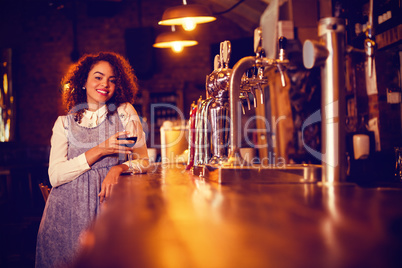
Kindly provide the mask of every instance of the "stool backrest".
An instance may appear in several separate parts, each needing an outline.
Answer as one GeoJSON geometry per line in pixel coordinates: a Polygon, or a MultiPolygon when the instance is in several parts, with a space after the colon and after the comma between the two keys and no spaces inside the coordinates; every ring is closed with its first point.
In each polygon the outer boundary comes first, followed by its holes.
{"type": "Polygon", "coordinates": [[[43,196],[45,202],[47,201],[51,188],[47,185],[43,183],[39,183],[39,187],[43,196]]]}

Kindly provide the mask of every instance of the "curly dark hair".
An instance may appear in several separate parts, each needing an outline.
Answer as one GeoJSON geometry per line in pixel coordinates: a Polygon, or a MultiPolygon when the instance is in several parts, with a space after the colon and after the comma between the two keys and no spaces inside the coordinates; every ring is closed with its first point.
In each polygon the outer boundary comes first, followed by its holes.
{"type": "Polygon", "coordinates": [[[86,83],[90,71],[94,65],[101,61],[105,61],[111,64],[115,77],[116,75],[116,89],[112,98],[106,103],[108,108],[108,116],[116,112],[117,108],[121,104],[126,102],[133,103],[138,90],[137,77],[136,77],[133,69],[125,58],[120,55],[113,52],[101,52],[97,54],[87,54],[80,58],[77,63],[73,64],[62,80],[63,94],[63,99],[66,110],[66,112],[74,114],[76,122],[81,122],[82,117],[85,110],[88,107],[86,91],[82,89],[86,83]]]}

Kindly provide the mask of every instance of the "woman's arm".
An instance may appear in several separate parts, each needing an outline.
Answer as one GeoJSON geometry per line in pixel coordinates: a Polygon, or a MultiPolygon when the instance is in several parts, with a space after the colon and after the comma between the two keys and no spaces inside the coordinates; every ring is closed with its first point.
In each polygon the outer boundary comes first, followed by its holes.
{"type": "Polygon", "coordinates": [[[119,145],[123,142],[116,140],[118,136],[126,134],[125,132],[121,132],[117,133],[102,143],[90,149],[84,153],[74,158],[68,160],[67,156],[68,144],[67,136],[64,122],[66,117],[64,116],[58,118],[53,128],[53,134],[51,140],[51,149],[49,163],[49,177],[51,185],[55,187],[71,181],[91,168],[91,166],[103,156],[116,153],[127,154],[131,152],[130,148],[119,145]]]}
{"type": "MultiPolygon", "coordinates": [[[[134,169],[134,173],[145,173],[149,170],[151,166],[148,157],[146,142],[144,133],[137,113],[132,105],[128,103],[118,106],[118,112],[125,130],[136,135],[138,139],[136,143],[133,148],[129,148],[133,154],[133,158],[132,165],[134,169]],[[130,121],[134,121],[134,124],[129,124],[130,121]]],[[[118,181],[118,179],[122,172],[126,171],[129,167],[128,161],[124,163],[112,167],[106,176],[102,183],[101,188],[99,195],[101,204],[105,199],[110,197],[113,187],[118,181]]]]}
{"type": "Polygon", "coordinates": [[[103,181],[101,186],[101,190],[99,194],[100,199],[100,203],[101,203],[110,196],[114,185],[117,184],[120,174],[125,171],[128,170],[128,166],[123,164],[121,164],[111,167],[111,168],[103,181]]]}
{"type": "Polygon", "coordinates": [[[54,187],[56,187],[60,185],[71,181],[86,171],[90,169],[84,153],[76,157],[69,160],[67,159],[67,155],[68,143],[64,124],[65,116],[59,116],[55,123],[53,129],[53,133],[51,139],[51,146],[49,162],[49,168],[48,172],[51,185],[54,187]]]}

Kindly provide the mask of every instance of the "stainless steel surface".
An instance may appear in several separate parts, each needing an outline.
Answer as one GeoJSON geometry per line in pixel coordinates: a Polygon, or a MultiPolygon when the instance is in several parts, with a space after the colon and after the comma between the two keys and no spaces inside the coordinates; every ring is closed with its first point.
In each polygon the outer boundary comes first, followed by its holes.
{"type": "Polygon", "coordinates": [[[212,98],[200,101],[197,109],[195,126],[196,124],[195,143],[195,150],[194,165],[199,165],[206,164],[208,160],[207,156],[209,151],[209,144],[208,133],[207,129],[208,123],[207,117],[208,113],[208,109],[213,100],[212,98]]]}
{"type": "Polygon", "coordinates": [[[317,157],[321,157],[322,163],[322,179],[323,183],[333,183],[344,182],[346,179],[346,169],[347,169],[345,141],[345,76],[344,56],[345,50],[345,28],[343,19],[329,17],[320,20],[318,28],[319,42],[306,41],[303,50],[304,61],[306,68],[312,68],[314,65],[321,64],[321,81],[322,87],[321,116],[316,121],[321,118],[322,132],[322,152],[313,152],[317,157]]]}
{"type": "MultiPolygon", "coordinates": [[[[285,49],[286,39],[282,37],[280,40],[280,52],[279,59],[270,59],[263,57],[264,53],[262,46],[261,32],[257,29],[254,33],[260,38],[255,38],[255,48],[256,56],[245,57],[235,64],[233,70],[228,68],[231,50],[231,46],[229,41],[222,42],[220,45],[220,54],[215,57],[214,65],[215,69],[206,79],[206,83],[207,97],[210,98],[208,102],[204,101],[198,107],[196,119],[197,133],[203,133],[206,135],[196,134],[196,143],[195,164],[192,170],[193,174],[203,176],[206,171],[205,166],[213,166],[215,170],[222,170],[228,176],[227,179],[231,179],[231,167],[236,167],[241,166],[242,172],[246,175],[260,169],[260,175],[262,168],[249,167],[247,163],[242,159],[239,149],[241,140],[241,128],[240,123],[241,115],[239,107],[243,106],[239,99],[246,99],[248,108],[250,109],[249,94],[252,94],[254,98],[254,106],[257,107],[257,99],[256,94],[258,89],[260,96],[261,104],[264,104],[264,93],[262,85],[267,83],[267,79],[263,73],[269,68],[277,68],[281,74],[283,86],[284,84],[284,71],[288,61],[285,57],[285,49]],[[253,72],[252,75],[245,73],[252,68],[253,72]],[[211,134],[209,137],[207,129],[211,126],[211,134]],[[207,149],[211,148],[212,157],[207,149]],[[211,146],[206,145],[211,141],[211,146]],[[227,150],[230,145],[230,151],[227,150]]],[[[300,177],[294,180],[300,181],[300,177]]]]}
{"type": "Polygon", "coordinates": [[[243,162],[240,155],[239,150],[241,139],[241,132],[240,123],[241,115],[239,111],[239,97],[243,74],[249,69],[253,67],[262,68],[270,68],[275,67],[279,69],[279,70],[283,70],[284,66],[289,63],[287,59],[269,59],[264,57],[260,58],[252,56],[248,56],[241,59],[237,62],[233,68],[232,75],[230,81],[229,97],[230,103],[230,116],[231,120],[230,131],[230,152],[228,162],[224,165],[233,166],[241,166],[243,162]]]}
{"type": "MultiPolygon", "coordinates": [[[[229,116],[229,81],[232,70],[228,67],[231,53],[231,44],[228,40],[220,43],[220,54],[215,56],[214,65],[214,71],[206,77],[206,87],[207,99],[200,102],[197,111],[196,118],[195,163],[195,167],[199,167],[209,163],[219,165],[227,160],[228,154],[228,134],[230,121],[229,116]]],[[[193,172],[197,173],[198,168],[194,168],[193,172]]]]}
{"type": "Polygon", "coordinates": [[[202,125],[201,131],[203,135],[202,143],[200,144],[202,148],[202,152],[203,162],[205,164],[207,164],[209,160],[211,151],[210,137],[209,133],[210,125],[208,120],[208,116],[211,104],[215,101],[212,98],[207,100],[206,101],[205,107],[201,114],[203,122],[203,127],[202,125]]]}
{"type": "Polygon", "coordinates": [[[346,173],[347,165],[346,161],[345,126],[345,113],[346,109],[345,102],[345,66],[344,59],[345,49],[344,45],[345,39],[345,29],[343,19],[335,18],[326,18],[319,21],[318,34],[320,39],[326,46],[329,51],[329,55],[324,66],[321,70],[322,88],[322,103],[321,107],[322,117],[322,134],[323,174],[322,179],[324,183],[328,183],[341,182],[346,180],[346,173]]]}
{"type": "Polygon", "coordinates": [[[375,38],[373,23],[373,0],[370,0],[369,7],[369,16],[367,24],[366,34],[366,38],[364,42],[364,44],[367,60],[367,67],[368,77],[372,77],[373,73],[374,61],[374,54],[376,45],[375,38]]]}
{"type": "Polygon", "coordinates": [[[230,103],[230,116],[231,120],[230,129],[230,150],[228,162],[224,164],[239,166],[242,161],[239,150],[240,146],[241,139],[240,132],[241,134],[240,121],[241,115],[239,109],[239,100],[241,80],[244,73],[246,71],[254,66],[256,62],[256,57],[251,56],[240,59],[233,67],[232,75],[230,78],[229,99],[230,103]]]}
{"type": "Polygon", "coordinates": [[[229,105],[228,98],[224,98],[226,99],[217,100],[213,103],[210,109],[211,134],[212,156],[208,163],[212,164],[217,165],[227,161],[228,153],[228,145],[229,141],[228,136],[230,123],[229,112],[229,105]]]}
{"type": "Polygon", "coordinates": [[[201,173],[206,180],[216,182],[222,184],[227,184],[239,182],[266,183],[315,183],[321,180],[321,165],[286,165],[282,167],[274,166],[266,166],[253,164],[249,166],[240,166],[230,167],[226,166],[216,167],[218,166],[205,165],[203,170],[201,173]]]}
{"type": "Polygon", "coordinates": [[[194,151],[194,165],[201,165],[202,163],[202,155],[201,151],[202,151],[201,145],[202,137],[201,129],[202,123],[202,116],[201,118],[202,111],[204,107],[205,101],[200,100],[198,104],[196,116],[195,114],[195,132],[194,151]]]}

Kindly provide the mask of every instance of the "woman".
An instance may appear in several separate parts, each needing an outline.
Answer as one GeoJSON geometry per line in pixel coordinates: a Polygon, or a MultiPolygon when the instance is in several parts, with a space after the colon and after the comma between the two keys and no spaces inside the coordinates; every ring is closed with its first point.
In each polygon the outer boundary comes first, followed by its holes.
{"type": "Polygon", "coordinates": [[[63,80],[64,92],[64,99],[68,113],[64,116],[59,116],[55,123],[51,140],[51,146],[49,166],[49,178],[53,187],[45,207],[38,233],[36,255],[36,267],[59,267],[71,264],[79,249],[80,234],[85,230],[98,213],[100,204],[109,198],[113,187],[121,173],[129,169],[129,164],[123,160],[127,154],[133,153],[134,158],[132,162],[135,172],[140,173],[145,172],[149,164],[145,139],[138,115],[131,104],[138,89],[135,76],[131,67],[123,57],[114,53],[105,52],[94,55],[86,55],[73,65],[63,80]],[[137,141],[133,148],[124,145],[133,145],[134,141],[117,140],[126,136],[137,136],[137,141]]]}

